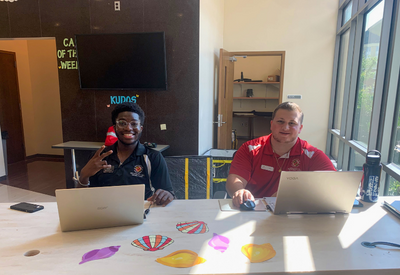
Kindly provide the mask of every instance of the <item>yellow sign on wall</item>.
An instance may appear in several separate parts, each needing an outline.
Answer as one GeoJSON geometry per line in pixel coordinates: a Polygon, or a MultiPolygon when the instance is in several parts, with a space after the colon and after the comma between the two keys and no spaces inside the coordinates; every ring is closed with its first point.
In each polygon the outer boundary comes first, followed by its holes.
{"type": "Polygon", "coordinates": [[[76,51],[75,47],[74,40],[73,38],[65,38],[64,37],[63,42],[64,49],[57,50],[57,57],[59,60],[58,68],[61,69],[77,69],[76,51]]]}

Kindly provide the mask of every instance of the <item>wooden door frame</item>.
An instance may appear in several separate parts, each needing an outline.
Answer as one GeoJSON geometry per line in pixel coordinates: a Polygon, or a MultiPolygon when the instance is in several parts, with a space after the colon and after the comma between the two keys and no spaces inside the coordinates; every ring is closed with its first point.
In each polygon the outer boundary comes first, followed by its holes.
{"type": "MultiPolygon", "coordinates": [[[[15,77],[16,83],[15,83],[18,93],[18,99],[20,118],[22,139],[23,153],[24,161],[26,158],[26,154],[25,139],[23,123],[22,110],[21,102],[21,98],[19,86],[18,71],[16,58],[16,54],[15,52],[0,50],[0,54],[7,54],[13,56],[13,60],[15,65],[14,67],[15,73],[15,77]]],[[[7,161],[9,161],[8,158],[7,161]]]]}
{"type": "Polygon", "coordinates": [[[279,100],[279,104],[282,103],[283,95],[284,70],[285,68],[285,51],[250,51],[230,52],[221,48],[220,51],[218,81],[218,115],[217,119],[219,120],[219,115],[222,114],[225,123],[221,127],[217,127],[217,149],[231,149],[232,114],[233,110],[233,91],[234,69],[230,72],[228,72],[229,77],[231,77],[231,81],[228,81],[226,75],[224,62],[227,62],[227,57],[242,56],[244,55],[249,56],[277,56],[281,57],[280,70],[279,100]],[[225,95],[221,95],[221,91],[224,91],[225,95]]]}
{"type": "Polygon", "coordinates": [[[219,63],[218,84],[218,105],[217,124],[218,122],[217,131],[217,149],[231,149],[231,143],[232,139],[231,137],[232,125],[233,97],[233,93],[229,91],[233,91],[233,80],[234,76],[233,63],[230,58],[233,54],[221,48],[220,51],[219,63]]]}

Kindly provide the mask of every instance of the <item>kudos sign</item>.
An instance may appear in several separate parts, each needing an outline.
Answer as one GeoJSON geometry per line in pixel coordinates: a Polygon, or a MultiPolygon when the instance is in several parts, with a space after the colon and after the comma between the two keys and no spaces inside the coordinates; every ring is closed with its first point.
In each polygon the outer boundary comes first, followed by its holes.
{"type": "Polygon", "coordinates": [[[120,104],[126,102],[131,102],[136,103],[136,101],[139,96],[140,95],[135,95],[137,96],[110,96],[110,105],[116,104],[120,104]]]}

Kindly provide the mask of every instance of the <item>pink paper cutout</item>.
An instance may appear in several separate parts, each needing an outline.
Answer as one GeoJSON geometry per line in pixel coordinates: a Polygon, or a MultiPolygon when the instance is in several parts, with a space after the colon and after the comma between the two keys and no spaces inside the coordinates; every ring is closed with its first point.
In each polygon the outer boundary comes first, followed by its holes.
{"type": "Polygon", "coordinates": [[[228,238],[221,235],[219,235],[215,233],[212,234],[214,235],[213,238],[207,243],[216,250],[220,251],[222,253],[226,251],[226,250],[229,246],[229,240],[228,238]]]}
{"type": "Polygon", "coordinates": [[[82,256],[82,261],[78,264],[82,264],[89,261],[93,261],[94,260],[107,258],[112,256],[119,250],[120,246],[109,246],[111,247],[107,247],[100,249],[93,250],[86,253],[82,256]]]}

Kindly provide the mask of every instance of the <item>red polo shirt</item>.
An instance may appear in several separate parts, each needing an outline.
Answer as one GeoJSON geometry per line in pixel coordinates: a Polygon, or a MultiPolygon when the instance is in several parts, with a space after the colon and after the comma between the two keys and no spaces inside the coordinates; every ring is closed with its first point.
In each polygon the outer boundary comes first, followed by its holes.
{"type": "Polygon", "coordinates": [[[288,153],[280,157],[273,152],[270,140],[272,135],[268,135],[247,142],[242,145],[237,152],[232,162],[229,174],[236,174],[248,181],[246,187],[256,198],[265,197],[270,197],[277,191],[280,177],[280,169],[284,171],[314,171],[331,170],[336,171],[330,160],[322,151],[312,146],[305,141],[298,138],[296,143],[288,153]]]}

